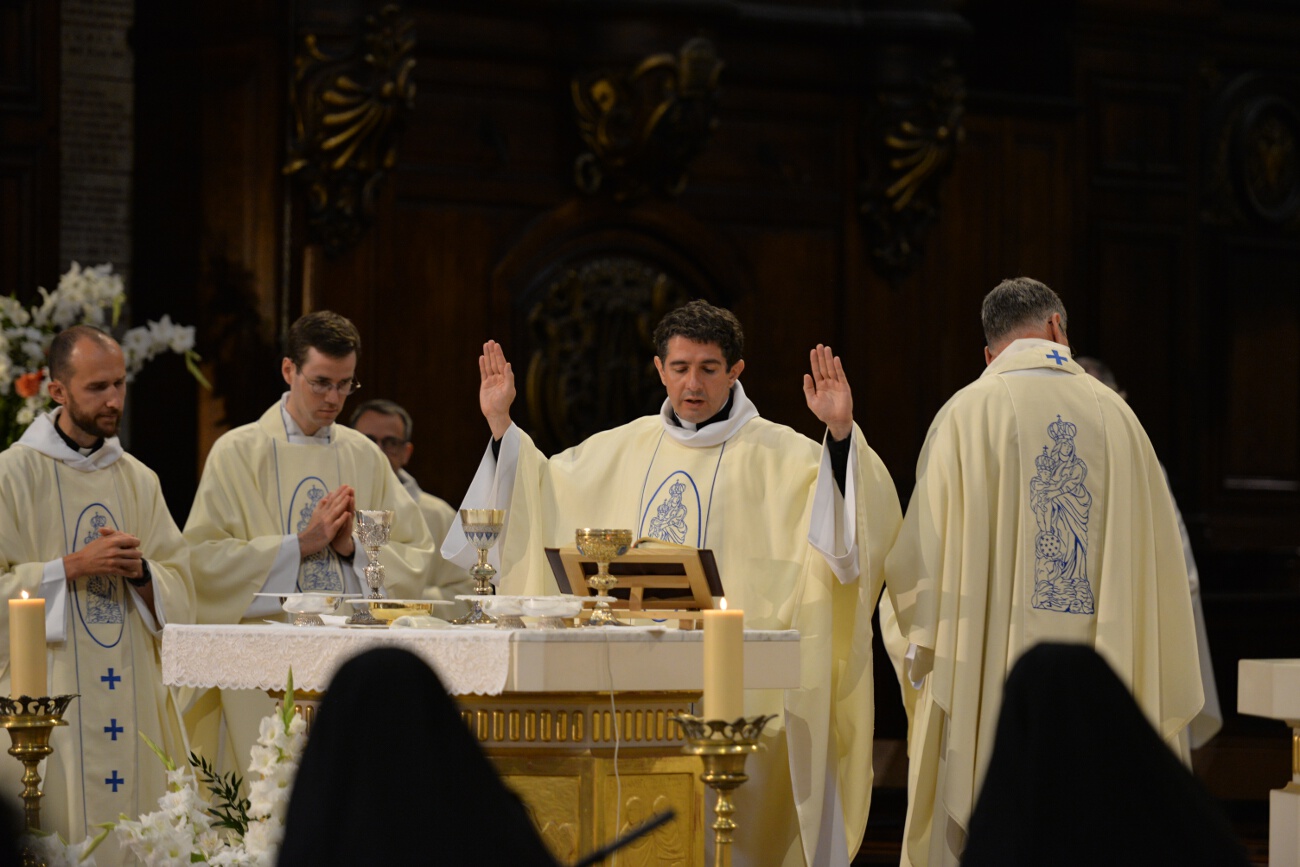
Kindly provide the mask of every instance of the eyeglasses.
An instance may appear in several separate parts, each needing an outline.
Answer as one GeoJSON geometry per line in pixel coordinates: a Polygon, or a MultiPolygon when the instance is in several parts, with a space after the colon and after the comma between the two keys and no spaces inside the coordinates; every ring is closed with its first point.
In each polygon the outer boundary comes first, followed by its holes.
{"type": "Polygon", "coordinates": [[[407,441],[398,437],[388,436],[377,438],[367,434],[367,438],[373,442],[386,452],[396,452],[406,445],[407,441]]]}
{"type": "Polygon", "coordinates": [[[361,383],[355,379],[344,379],[337,383],[332,382],[326,379],[307,379],[306,381],[314,395],[323,396],[332,391],[337,391],[341,397],[346,397],[361,388],[361,383]]]}

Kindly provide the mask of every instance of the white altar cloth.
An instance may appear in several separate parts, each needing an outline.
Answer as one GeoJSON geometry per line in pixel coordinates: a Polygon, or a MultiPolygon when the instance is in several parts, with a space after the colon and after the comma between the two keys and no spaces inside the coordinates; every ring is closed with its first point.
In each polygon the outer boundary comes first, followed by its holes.
{"type": "MultiPolygon", "coordinates": [[[[285,689],[287,672],[292,666],[295,689],[324,693],[335,671],[349,658],[374,646],[401,646],[420,656],[435,670],[450,693],[458,695],[497,695],[507,692],[614,691],[702,691],[703,631],[650,627],[499,630],[475,628],[439,629],[353,629],[266,624],[262,625],[166,625],[161,650],[164,683],[175,686],[271,690],[285,689]]],[[[745,687],[754,689],[795,688],[800,685],[798,631],[744,631],[745,687]]]]}

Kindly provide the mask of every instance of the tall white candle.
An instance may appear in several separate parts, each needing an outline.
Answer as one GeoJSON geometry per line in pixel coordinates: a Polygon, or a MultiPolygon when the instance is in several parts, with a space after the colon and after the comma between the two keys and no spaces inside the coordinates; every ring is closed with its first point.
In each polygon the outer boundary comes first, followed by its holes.
{"type": "Polygon", "coordinates": [[[48,693],[45,619],[46,613],[45,600],[41,598],[28,598],[28,592],[22,591],[22,599],[9,599],[10,664],[11,696],[43,697],[48,693]]]}
{"type": "Polygon", "coordinates": [[[702,611],[704,621],[703,658],[704,672],[703,717],[707,720],[724,720],[730,722],[744,716],[743,671],[743,611],[724,609],[702,611]]]}

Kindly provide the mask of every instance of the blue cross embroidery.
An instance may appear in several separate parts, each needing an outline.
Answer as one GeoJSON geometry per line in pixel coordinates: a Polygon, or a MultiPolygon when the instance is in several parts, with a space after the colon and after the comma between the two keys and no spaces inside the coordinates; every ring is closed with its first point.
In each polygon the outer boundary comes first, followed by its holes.
{"type": "Polygon", "coordinates": [[[101,676],[101,681],[109,684],[109,690],[115,690],[115,683],[123,679],[122,677],[114,674],[114,669],[110,667],[106,676],[101,676]]]}
{"type": "Polygon", "coordinates": [[[114,717],[111,721],[110,726],[103,728],[104,732],[110,734],[113,741],[117,741],[117,734],[124,732],[124,728],[118,725],[116,720],[114,717]]]}
{"type": "Polygon", "coordinates": [[[117,793],[118,786],[125,784],[126,780],[124,778],[120,778],[116,769],[112,771],[112,777],[104,779],[105,785],[112,785],[113,789],[113,793],[117,793]]]}
{"type": "Polygon", "coordinates": [[[1053,350],[1053,352],[1044,356],[1047,358],[1055,361],[1058,366],[1063,365],[1069,358],[1061,355],[1057,350],[1053,350]]]}

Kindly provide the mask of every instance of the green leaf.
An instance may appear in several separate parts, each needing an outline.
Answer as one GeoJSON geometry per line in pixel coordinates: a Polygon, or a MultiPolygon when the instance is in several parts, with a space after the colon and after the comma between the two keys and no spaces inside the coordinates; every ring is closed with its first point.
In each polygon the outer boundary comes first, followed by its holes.
{"type": "Polygon", "coordinates": [[[295,694],[293,680],[292,668],[290,667],[288,673],[286,690],[281,710],[283,723],[286,735],[290,732],[290,727],[295,711],[295,694]]]}
{"type": "Polygon", "coordinates": [[[121,312],[125,299],[124,294],[118,294],[113,300],[111,316],[111,323],[113,327],[116,327],[119,321],[121,312]]]}
{"type": "Polygon", "coordinates": [[[138,733],[154,753],[162,762],[168,771],[176,771],[176,766],[173,760],[163,752],[161,748],[156,744],[142,731],[138,733]]]}
{"type": "MultiPolygon", "coordinates": [[[[78,863],[84,862],[107,837],[112,830],[116,827],[116,823],[109,822],[96,824],[93,826],[103,829],[100,833],[95,836],[90,844],[78,859],[78,863]]],[[[125,813],[123,817],[125,820],[125,813]]]]}
{"type": "Polygon", "coordinates": [[[212,390],[212,385],[203,374],[198,364],[202,359],[193,349],[185,351],[184,357],[187,369],[194,378],[205,388],[210,391],[212,390]]]}

